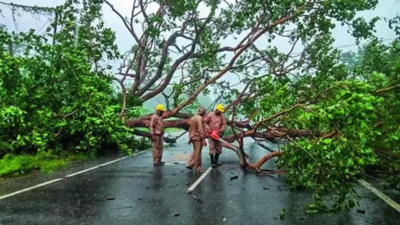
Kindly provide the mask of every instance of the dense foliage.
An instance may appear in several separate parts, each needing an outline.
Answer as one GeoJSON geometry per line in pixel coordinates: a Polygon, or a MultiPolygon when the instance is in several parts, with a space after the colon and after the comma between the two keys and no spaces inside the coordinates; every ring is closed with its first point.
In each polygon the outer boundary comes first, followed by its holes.
{"type": "MultiPolygon", "coordinates": [[[[199,103],[196,98],[200,93],[207,94],[213,86],[216,95],[222,96],[225,103],[236,102],[235,113],[227,112],[228,116],[248,116],[253,124],[259,124],[257,132],[271,132],[277,124],[285,129],[310,131],[306,137],[293,138],[285,133],[272,133],[289,141],[279,162],[280,166],[290,170],[286,178],[292,186],[313,191],[314,201],[307,209],[309,213],[350,209],[356,205],[357,196],[352,186],[359,176],[378,169],[388,175],[390,185],[399,185],[399,130],[400,44],[397,38],[390,46],[373,38],[374,25],[378,18],[368,21],[355,15],[360,11],[374,9],[378,0],[309,1],[303,0],[266,1],[244,0],[229,4],[224,1],[156,1],[160,9],[155,12],[145,13],[149,1],[138,0],[138,5],[134,5],[130,19],[123,17],[107,0],[84,1],[78,44],[75,48],[75,21],[73,1],[69,0],[65,5],[53,9],[59,16],[43,37],[30,33],[11,34],[4,29],[0,31],[0,105],[0,155],[25,153],[36,154],[51,150],[57,152],[68,150],[95,153],[104,149],[118,149],[129,152],[133,146],[140,146],[123,123],[123,118],[134,118],[146,114],[140,106],[143,102],[165,92],[169,87],[171,118],[179,112],[194,113],[199,103]],[[103,2],[118,14],[136,43],[123,57],[118,53],[113,31],[105,27],[100,18],[103,2]],[[346,25],[356,40],[367,39],[371,42],[357,53],[350,52],[343,54],[333,47],[332,29],[339,24],[346,25]],[[227,72],[238,75],[239,83],[247,85],[242,94],[228,81],[218,80],[227,72]],[[109,75],[110,67],[101,62],[103,58],[122,61],[118,75],[121,79],[109,75]],[[292,47],[290,52],[282,52],[272,44],[279,37],[285,38],[292,47]],[[115,94],[110,86],[112,78],[120,84],[121,93],[115,94]],[[244,36],[232,46],[224,47],[220,40],[231,39],[236,40],[244,36]],[[305,51],[296,55],[293,50],[300,41],[305,51]],[[264,48],[258,47],[255,41],[261,37],[266,38],[264,48]],[[179,82],[171,82],[178,69],[182,70],[179,82]],[[209,9],[206,17],[200,16],[200,6],[209,9]],[[124,83],[128,76],[136,81],[129,87],[124,83]],[[52,30],[57,25],[63,28],[53,35],[52,30]],[[54,45],[47,42],[54,37],[54,45]],[[139,39],[138,30],[143,32],[139,39]]],[[[399,18],[395,18],[388,25],[399,34],[399,18]]]]}
{"type": "Polygon", "coordinates": [[[129,153],[135,148],[141,148],[146,147],[147,142],[134,139],[131,129],[127,128],[118,116],[121,105],[115,101],[111,84],[111,78],[105,74],[98,64],[104,55],[110,59],[119,57],[114,44],[114,34],[110,29],[104,28],[102,22],[95,23],[93,19],[99,16],[101,6],[95,3],[83,9],[88,11],[82,19],[86,26],[82,28],[78,47],[73,49],[74,42],[73,3],[69,0],[65,5],[56,9],[59,13],[59,19],[56,25],[64,27],[55,35],[56,44],[49,43],[48,39],[51,35],[51,28],[46,36],[35,35],[33,31],[17,34],[8,32],[4,29],[0,29],[0,158],[7,154],[34,154],[48,152],[58,155],[63,151],[71,151],[77,153],[87,153],[92,155],[106,151],[113,151],[118,150],[129,153]]]}
{"type": "MultiPolygon", "coordinates": [[[[399,136],[400,120],[399,113],[400,67],[400,40],[396,39],[390,44],[386,44],[377,40],[373,40],[356,53],[347,52],[341,55],[339,51],[329,48],[326,41],[316,42],[311,54],[319,64],[315,74],[309,74],[299,73],[291,78],[284,78],[273,80],[271,75],[259,82],[259,89],[269,93],[256,102],[251,102],[247,104],[260,104],[261,110],[257,117],[265,118],[280,112],[285,112],[270,121],[270,126],[279,121],[284,128],[312,131],[312,136],[295,139],[289,138],[289,144],[283,148],[285,152],[279,162],[280,166],[289,170],[287,178],[290,184],[294,187],[304,188],[314,191],[314,197],[315,203],[309,205],[308,212],[350,209],[355,206],[358,198],[353,188],[353,182],[362,175],[378,169],[387,175],[389,183],[395,187],[399,185],[400,155],[399,136]],[[331,200],[324,198],[325,195],[332,196],[331,200]]],[[[259,120],[256,116],[255,121],[259,120]]]]}

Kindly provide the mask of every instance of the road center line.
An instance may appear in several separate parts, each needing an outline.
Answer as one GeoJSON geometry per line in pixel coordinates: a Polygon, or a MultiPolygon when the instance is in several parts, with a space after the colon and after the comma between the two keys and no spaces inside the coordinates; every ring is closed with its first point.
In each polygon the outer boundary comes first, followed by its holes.
{"type": "Polygon", "coordinates": [[[196,183],[193,183],[187,191],[186,193],[188,194],[192,193],[192,192],[196,187],[207,175],[212,169],[212,167],[210,167],[194,182],[196,183]]]}
{"type": "Polygon", "coordinates": [[[41,187],[60,181],[66,179],[64,178],[69,178],[86,172],[103,167],[104,166],[112,164],[128,158],[136,156],[145,152],[148,152],[146,151],[141,151],[143,152],[136,153],[132,155],[123,157],[120,158],[106,163],[83,170],[72,174],[67,175],[63,178],[59,178],[55,179],[30,187],[1,196],[0,195],[0,200],[8,198],[25,192],[41,187]]]}
{"type": "Polygon", "coordinates": [[[400,212],[400,205],[396,202],[394,201],[390,198],[375,188],[370,184],[367,182],[361,179],[357,181],[360,183],[364,186],[364,187],[368,189],[384,201],[392,207],[399,212],[400,212]]]}

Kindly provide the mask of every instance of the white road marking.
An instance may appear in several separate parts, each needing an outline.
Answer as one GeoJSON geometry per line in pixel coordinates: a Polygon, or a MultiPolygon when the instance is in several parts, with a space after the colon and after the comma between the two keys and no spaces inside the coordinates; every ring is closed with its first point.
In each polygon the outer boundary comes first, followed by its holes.
{"type": "Polygon", "coordinates": [[[64,179],[65,178],[60,178],[56,179],[43,183],[27,188],[21,190],[8,194],[1,196],[0,195],[0,200],[17,195],[18,194],[26,192],[43,186],[60,181],[64,179]]]}
{"type": "Polygon", "coordinates": [[[192,193],[192,192],[196,187],[207,175],[212,169],[212,167],[210,167],[194,182],[196,183],[193,183],[187,191],[186,193],[188,194],[192,193]]]}
{"type": "Polygon", "coordinates": [[[123,157],[106,163],[96,166],[90,168],[71,174],[67,175],[63,178],[59,178],[49,181],[30,187],[8,194],[1,196],[0,195],[0,200],[8,198],[25,192],[41,187],[60,181],[66,179],[64,178],[69,178],[92,170],[97,169],[101,167],[115,163],[128,158],[136,156],[145,152],[147,152],[148,151],[143,151],[138,153],[137,153],[130,156],[123,157]]]}
{"type": "Polygon", "coordinates": [[[399,212],[400,212],[400,205],[396,202],[394,201],[390,198],[375,188],[370,184],[367,182],[361,179],[357,181],[360,183],[364,186],[364,187],[368,189],[384,201],[392,207],[399,212]]]}
{"type": "Polygon", "coordinates": [[[92,167],[78,172],[71,174],[65,176],[65,178],[67,178],[75,176],[89,171],[99,168],[99,166],[94,166],[96,167],[92,167]]]}
{"type": "Polygon", "coordinates": [[[98,166],[101,167],[106,166],[120,161],[125,159],[129,157],[127,156],[121,158],[108,162],[109,163],[104,163],[98,166]]]}

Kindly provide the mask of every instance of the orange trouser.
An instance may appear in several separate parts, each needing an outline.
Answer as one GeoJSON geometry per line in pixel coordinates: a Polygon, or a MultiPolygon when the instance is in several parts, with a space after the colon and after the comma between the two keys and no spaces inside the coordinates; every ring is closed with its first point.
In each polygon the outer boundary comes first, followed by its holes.
{"type": "Polygon", "coordinates": [[[187,167],[192,167],[196,170],[201,170],[202,164],[202,153],[203,143],[200,139],[199,141],[192,141],[194,149],[187,164],[187,167]]]}
{"type": "Polygon", "coordinates": [[[163,147],[163,136],[159,135],[154,135],[153,138],[153,164],[155,165],[160,163],[162,159],[163,147]]]}
{"type": "Polygon", "coordinates": [[[209,154],[214,155],[214,153],[221,154],[222,152],[222,142],[214,140],[215,139],[209,138],[209,154]]]}

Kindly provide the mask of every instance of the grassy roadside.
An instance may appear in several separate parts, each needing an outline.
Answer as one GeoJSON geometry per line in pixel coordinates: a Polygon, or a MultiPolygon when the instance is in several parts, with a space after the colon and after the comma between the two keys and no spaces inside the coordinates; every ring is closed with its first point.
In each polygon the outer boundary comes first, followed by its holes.
{"type": "MultiPolygon", "coordinates": [[[[70,163],[76,161],[83,161],[87,160],[92,157],[88,154],[76,154],[69,152],[55,153],[51,151],[44,152],[40,152],[35,155],[24,154],[20,155],[10,154],[5,155],[4,157],[0,159],[0,181],[9,178],[17,177],[27,175],[35,171],[39,171],[43,173],[51,173],[64,167],[70,163]]],[[[167,128],[166,132],[170,133],[174,132],[183,131],[182,129],[176,128],[167,128]]],[[[149,132],[149,128],[138,128],[138,130],[145,131],[149,132]]]]}
{"type": "Polygon", "coordinates": [[[79,154],[65,153],[62,155],[57,155],[50,151],[46,152],[41,152],[35,155],[13,155],[9,154],[4,156],[0,161],[0,178],[15,177],[26,175],[33,171],[37,170],[43,173],[50,173],[54,171],[64,167],[69,163],[75,161],[82,161],[86,160],[90,158],[90,156],[86,154],[79,154]]]}

